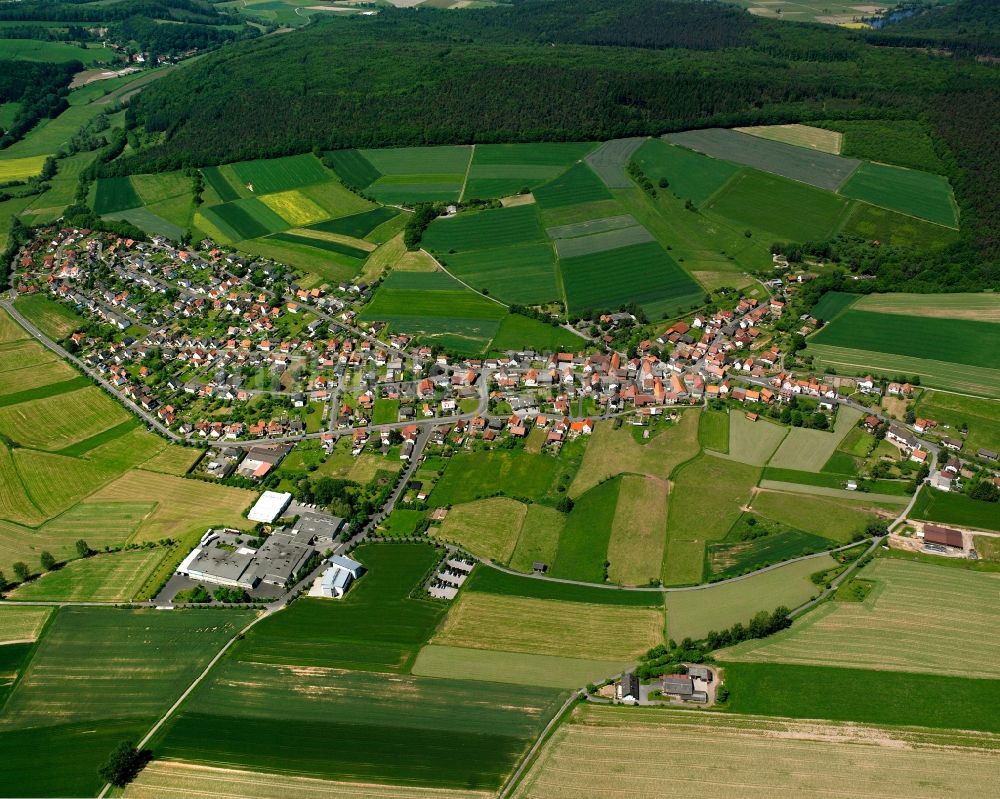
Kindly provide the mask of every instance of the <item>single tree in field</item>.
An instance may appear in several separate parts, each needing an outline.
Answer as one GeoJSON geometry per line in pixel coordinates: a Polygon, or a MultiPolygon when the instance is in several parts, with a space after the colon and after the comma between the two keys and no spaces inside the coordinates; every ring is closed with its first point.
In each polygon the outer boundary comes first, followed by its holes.
{"type": "Polygon", "coordinates": [[[56,561],[53,555],[47,551],[43,551],[40,556],[40,561],[43,571],[50,571],[56,566],[56,561]]]}
{"type": "Polygon", "coordinates": [[[91,552],[90,548],[86,541],[82,539],[76,541],[75,547],[77,553],[80,558],[84,558],[89,556],[91,552]]]}
{"type": "Polygon", "coordinates": [[[24,562],[18,561],[13,564],[13,571],[18,582],[24,582],[29,575],[29,568],[24,562]]]}
{"type": "Polygon", "coordinates": [[[138,750],[132,741],[123,741],[110,755],[108,759],[99,769],[98,774],[109,783],[117,787],[123,787],[134,779],[150,758],[151,753],[147,750],[138,750]]]}

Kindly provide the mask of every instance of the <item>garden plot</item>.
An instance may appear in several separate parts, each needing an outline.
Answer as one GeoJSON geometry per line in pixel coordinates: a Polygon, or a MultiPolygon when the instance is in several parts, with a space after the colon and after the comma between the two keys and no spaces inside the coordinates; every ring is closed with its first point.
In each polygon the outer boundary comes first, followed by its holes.
{"type": "Polygon", "coordinates": [[[765,717],[664,711],[659,708],[614,708],[585,703],[553,734],[513,795],[518,799],[568,799],[583,795],[597,799],[621,799],[625,797],[682,795],[694,799],[727,796],[755,799],[877,795],[886,799],[938,799],[942,796],[985,795],[995,790],[997,758],[985,736],[917,733],[908,731],[814,721],[799,722],[765,717]],[[945,746],[922,747],[924,741],[945,746]]]}
{"type": "Polygon", "coordinates": [[[992,573],[978,573],[929,564],[881,558],[862,571],[859,577],[874,582],[876,586],[863,602],[830,601],[796,621],[792,627],[764,640],[743,643],[717,653],[720,660],[788,663],[941,674],[953,667],[955,652],[960,651],[971,666],[965,670],[968,676],[1000,678],[1000,636],[989,634],[1000,611],[1000,575],[992,573]]]}
{"type": "Polygon", "coordinates": [[[626,167],[633,154],[643,143],[645,139],[641,137],[617,139],[605,142],[587,156],[586,162],[608,188],[619,189],[632,187],[632,181],[626,171],[626,167]]]}
{"type": "Polygon", "coordinates": [[[816,595],[820,589],[810,579],[810,575],[833,568],[838,563],[827,554],[785,565],[772,570],[756,574],[739,581],[705,586],[694,590],[666,593],[666,601],[669,636],[678,641],[689,636],[694,639],[703,638],[711,630],[723,630],[738,622],[747,623],[759,611],[770,612],[782,605],[792,610],[816,595]]]}
{"type": "Polygon", "coordinates": [[[689,149],[671,144],[662,139],[650,139],[640,147],[633,158],[646,175],[655,183],[665,178],[669,184],[667,190],[683,199],[688,199],[699,206],[717,191],[734,175],[740,171],[740,167],[727,161],[712,158],[689,149]]]}
{"type": "Polygon", "coordinates": [[[819,472],[827,462],[844,438],[861,418],[862,411],[841,404],[838,411],[833,431],[812,430],[803,428],[791,428],[770,460],[769,465],[773,467],[819,472]]]}
{"type": "Polygon", "coordinates": [[[860,165],[861,161],[745,134],[732,130],[712,128],[668,134],[665,138],[672,143],[686,147],[712,157],[726,160],[785,177],[829,191],[836,191],[860,165]]]}
{"type": "Polygon", "coordinates": [[[431,643],[460,647],[603,660],[631,660],[663,641],[663,613],[658,609],[553,601],[492,594],[464,592],[434,637],[431,643]]]}

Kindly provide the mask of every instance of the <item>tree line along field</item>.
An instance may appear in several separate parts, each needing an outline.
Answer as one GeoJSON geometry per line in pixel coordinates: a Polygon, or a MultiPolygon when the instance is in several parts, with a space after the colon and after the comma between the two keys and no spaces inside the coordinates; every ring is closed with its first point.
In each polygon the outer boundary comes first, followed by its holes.
{"type": "Polygon", "coordinates": [[[583,794],[600,799],[618,797],[633,790],[638,795],[667,795],[681,793],[695,798],[737,794],[748,799],[765,799],[779,795],[816,796],[844,793],[844,775],[850,774],[850,792],[873,793],[893,799],[931,799],[941,796],[993,790],[996,757],[986,736],[893,729],[815,721],[801,722],[750,714],[665,712],[659,708],[611,708],[588,703],[579,705],[551,737],[513,795],[519,799],[563,799],[583,794]],[[611,752],[617,768],[611,768],[611,752]]]}
{"type": "Polygon", "coordinates": [[[175,700],[225,642],[253,617],[251,612],[239,610],[217,612],[189,611],[122,610],[109,608],[62,608],[57,612],[6,703],[0,723],[0,748],[5,766],[5,787],[14,795],[94,795],[102,785],[96,769],[121,740],[128,737],[138,738],[175,700]],[[35,752],[30,760],[22,756],[26,750],[35,752]]]}
{"type": "Polygon", "coordinates": [[[795,621],[792,627],[765,639],[736,645],[717,654],[720,660],[731,662],[783,663],[939,674],[949,671],[959,650],[972,666],[968,671],[969,676],[1000,679],[1000,639],[987,633],[1000,609],[997,589],[1000,579],[996,574],[971,572],[942,566],[879,557],[860,572],[859,577],[875,585],[863,602],[834,601],[823,604],[795,621]]]}
{"type": "Polygon", "coordinates": [[[919,374],[924,384],[980,394],[993,394],[1000,385],[1000,370],[994,368],[995,360],[992,356],[1000,347],[1000,325],[963,318],[947,318],[866,311],[854,306],[838,315],[834,320],[810,337],[807,353],[811,352],[817,360],[835,367],[844,374],[868,369],[865,373],[893,374],[919,374]]]}

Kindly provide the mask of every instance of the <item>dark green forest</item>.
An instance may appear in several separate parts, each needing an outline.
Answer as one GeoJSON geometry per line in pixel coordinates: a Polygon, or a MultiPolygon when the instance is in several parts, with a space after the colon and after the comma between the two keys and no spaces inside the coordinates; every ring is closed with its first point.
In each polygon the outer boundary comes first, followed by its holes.
{"type": "Polygon", "coordinates": [[[995,0],[964,0],[953,5],[934,7],[868,34],[867,39],[874,44],[904,47],[924,47],[947,50],[960,55],[977,55],[1000,56],[1000,4],[995,0]]]}
{"type": "Polygon", "coordinates": [[[0,149],[8,147],[20,138],[41,119],[55,116],[66,109],[68,88],[74,74],[84,67],[77,61],[55,64],[5,60],[0,60],[0,103],[13,102],[21,103],[18,112],[7,130],[0,129],[0,149]]]}

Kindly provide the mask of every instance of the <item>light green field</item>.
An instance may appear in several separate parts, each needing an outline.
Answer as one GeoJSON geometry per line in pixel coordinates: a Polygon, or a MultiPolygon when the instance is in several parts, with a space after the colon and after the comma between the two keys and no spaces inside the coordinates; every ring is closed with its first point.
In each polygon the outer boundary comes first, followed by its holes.
{"type": "Polygon", "coordinates": [[[97,44],[84,47],[66,42],[31,39],[2,39],[0,43],[0,57],[7,59],[16,59],[35,62],[51,62],[60,63],[74,61],[79,61],[85,66],[91,66],[100,62],[113,62],[116,54],[97,44]]]}
{"type": "Polygon", "coordinates": [[[10,395],[35,389],[74,379],[79,375],[62,361],[56,360],[38,365],[8,369],[4,368],[5,362],[13,365],[16,361],[5,359],[0,349],[0,395],[10,399],[10,395]]]}
{"type": "Polygon", "coordinates": [[[684,199],[690,199],[695,205],[700,205],[722,187],[741,168],[737,165],[720,159],[714,159],[691,150],[673,145],[662,139],[649,139],[633,155],[633,160],[655,184],[662,178],[666,179],[669,185],[666,191],[684,199]]]}
{"type": "Polygon", "coordinates": [[[20,478],[10,450],[4,445],[0,445],[0,481],[5,489],[0,494],[0,518],[28,524],[37,524],[44,520],[44,517],[28,495],[20,478]]]}
{"type": "Polygon", "coordinates": [[[733,582],[716,584],[692,590],[666,593],[668,635],[678,642],[687,636],[698,640],[712,630],[722,630],[738,622],[746,623],[759,611],[772,611],[780,605],[793,609],[807,601],[819,591],[809,578],[811,574],[829,569],[836,565],[836,561],[827,554],[786,565],[733,582]]]}
{"type": "Polygon", "coordinates": [[[544,563],[551,566],[556,558],[559,542],[565,519],[564,515],[555,509],[533,503],[528,508],[515,548],[509,563],[510,568],[524,572],[531,572],[536,561],[544,563]]]}
{"type": "Polygon", "coordinates": [[[84,318],[65,305],[43,294],[32,295],[19,298],[15,301],[16,308],[25,318],[36,326],[46,335],[56,340],[61,340],[80,327],[85,322],[84,318]]]}
{"type": "Polygon", "coordinates": [[[786,438],[790,429],[762,418],[755,422],[748,420],[742,410],[731,409],[729,421],[729,443],[728,458],[749,465],[762,466],[766,464],[786,438]]]}
{"type": "Polygon", "coordinates": [[[862,412],[854,408],[840,405],[832,432],[793,427],[771,458],[768,465],[775,467],[819,472],[832,455],[840,443],[862,416],[862,412]]]}
{"type": "Polygon", "coordinates": [[[164,548],[134,550],[108,554],[96,555],[86,559],[73,561],[56,571],[45,574],[37,580],[24,585],[12,594],[12,598],[22,600],[90,601],[111,602],[132,601],[147,578],[167,552],[164,548]]]}
{"type": "Polygon", "coordinates": [[[186,473],[201,455],[200,450],[172,445],[168,445],[163,451],[149,460],[143,463],[143,469],[145,470],[180,476],[186,473]]]}
{"type": "Polygon", "coordinates": [[[54,516],[66,510],[101,486],[121,473],[122,469],[115,465],[23,448],[13,450],[14,461],[22,482],[32,502],[40,511],[40,517],[35,523],[54,516]]]}
{"type": "Polygon", "coordinates": [[[942,176],[920,171],[873,163],[863,163],[840,189],[843,195],[943,225],[956,227],[958,223],[956,207],[948,180],[942,176]]]}
{"type": "Polygon", "coordinates": [[[23,445],[48,450],[58,450],[126,421],[130,418],[128,412],[107,397],[101,389],[92,387],[29,402],[0,408],[0,432],[23,445]]]}
{"type": "Polygon", "coordinates": [[[52,611],[51,607],[27,607],[5,606],[0,609],[0,642],[7,643],[35,640],[52,611]]]}
{"type": "Polygon", "coordinates": [[[760,476],[760,468],[706,454],[679,469],[674,477],[668,510],[667,527],[668,534],[662,576],[664,585],[687,585],[701,582],[704,570],[705,543],[723,539],[741,514],[741,508],[749,502],[752,491],[760,476]]]}
{"type": "Polygon", "coordinates": [[[627,662],[663,640],[663,616],[659,610],[634,607],[618,607],[475,593],[463,593],[451,609],[431,643],[467,648],[627,662]]]}
{"type": "Polygon", "coordinates": [[[949,425],[952,429],[943,431],[948,435],[958,438],[956,434],[964,423],[968,426],[969,432],[965,444],[966,451],[974,452],[982,448],[1000,452],[1000,402],[934,391],[925,391],[916,404],[915,412],[919,417],[934,419],[942,425],[949,425]]]}
{"type": "Polygon", "coordinates": [[[668,496],[668,480],[626,474],[621,480],[607,552],[609,580],[626,586],[646,585],[659,579],[666,540],[666,527],[668,496]]]}
{"type": "MultiPolygon", "coordinates": [[[[0,309],[0,345],[6,344],[17,341],[25,340],[29,338],[29,334],[15,322],[5,310],[0,309]]],[[[4,363],[2,359],[3,350],[0,350],[0,364],[4,369],[9,368],[10,365],[4,363]]]]}
{"type": "Polygon", "coordinates": [[[0,160],[0,182],[21,181],[39,174],[47,156],[42,155],[14,159],[0,160]]]}
{"type": "Polygon", "coordinates": [[[851,307],[857,310],[901,315],[996,322],[1000,322],[1000,294],[985,292],[981,293],[927,294],[900,293],[896,294],[872,294],[863,296],[851,307]]]}
{"type": "MultiPolygon", "coordinates": [[[[809,486],[801,486],[808,493],[762,490],[754,498],[752,504],[753,510],[770,519],[804,531],[846,543],[874,517],[876,507],[870,501],[820,496],[812,492],[822,490],[809,486]]],[[[894,497],[895,503],[902,499],[905,505],[906,498],[894,497]]]]}
{"type": "MultiPolygon", "coordinates": [[[[803,482],[791,482],[783,480],[763,479],[760,483],[760,488],[781,492],[809,495],[842,499],[852,503],[869,503],[874,506],[889,505],[906,505],[910,497],[901,492],[897,494],[870,492],[864,492],[850,491],[844,488],[803,482]]],[[[836,482],[842,484],[842,479],[838,474],[835,478],[836,482]]],[[[808,474],[819,474],[815,472],[808,474]]]]}
{"type": "Polygon", "coordinates": [[[421,650],[412,669],[413,674],[431,677],[453,678],[460,675],[462,679],[510,683],[569,689],[578,689],[591,682],[598,682],[622,671],[628,665],[628,661],[603,661],[545,655],[504,652],[433,645],[428,645],[421,650]]]}
{"type": "Polygon", "coordinates": [[[863,602],[829,601],[796,621],[791,628],[763,640],[743,643],[717,653],[719,660],[774,662],[944,674],[950,670],[959,651],[966,665],[964,676],[1000,678],[1000,637],[996,636],[995,620],[1000,610],[1000,574],[972,572],[924,563],[878,558],[858,574],[861,579],[875,582],[875,587],[863,602]]]}
{"type": "Polygon", "coordinates": [[[474,555],[505,564],[510,560],[522,529],[527,513],[528,505],[503,496],[453,506],[436,534],[441,539],[458,544],[474,555]]]}

